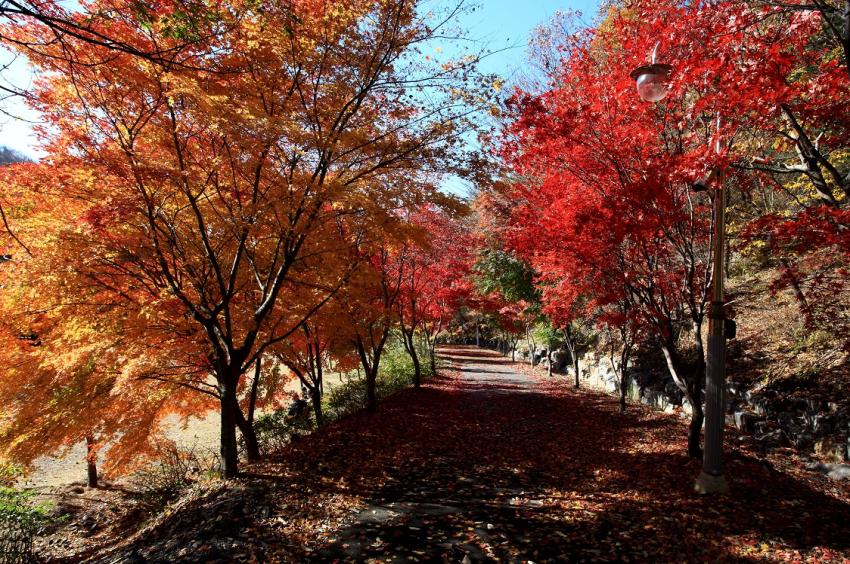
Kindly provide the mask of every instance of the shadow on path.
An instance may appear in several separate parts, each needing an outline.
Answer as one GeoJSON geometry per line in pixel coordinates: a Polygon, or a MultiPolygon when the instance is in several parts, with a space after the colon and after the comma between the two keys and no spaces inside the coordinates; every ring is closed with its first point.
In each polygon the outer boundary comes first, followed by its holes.
{"type": "Polygon", "coordinates": [[[514,370],[511,364],[490,352],[467,348],[451,348],[440,352],[460,370],[454,377],[435,378],[423,391],[404,393],[386,402],[377,414],[362,414],[293,450],[286,459],[300,461],[302,478],[319,473],[345,479],[344,491],[362,496],[368,506],[306,560],[455,561],[553,561],[726,561],[755,559],[767,549],[824,557],[822,550],[847,552],[850,547],[849,505],[809,484],[776,471],[751,458],[730,461],[733,491],[729,498],[699,498],[690,492],[700,464],[685,457],[685,426],[677,419],[636,408],[626,415],[618,414],[615,400],[600,394],[560,389],[514,370]]]}
{"type": "Polygon", "coordinates": [[[774,469],[770,464],[734,451],[726,454],[733,493],[727,498],[700,498],[691,492],[700,463],[686,458],[686,424],[677,418],[635,407],[620,415],[616,399],[595,392],[575,391],[562,379],[532,377],[494,353],[467,347],[453,347],[440,351],[453,368],[430,380],[421,391],[409,390],[385,400],[376,414],[360,413],[331,425],[253,467],[243,480],[218,484],[182,501],[152,527],[127,540],[121,551],[97,560],[103,562],[465,562],[612,562],[837,561],[850,556],[850,510],[846,492],[822,479],[774,469]]]}

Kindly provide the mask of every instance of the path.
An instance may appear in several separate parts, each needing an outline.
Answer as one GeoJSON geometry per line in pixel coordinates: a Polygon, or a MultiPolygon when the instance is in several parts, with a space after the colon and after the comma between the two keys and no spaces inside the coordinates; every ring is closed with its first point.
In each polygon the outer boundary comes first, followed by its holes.
{"type": "Polygon", "coordinates": [[[729,472],[734,493],[728,499],[700,498],[690,492],[700,464],[685,457],[686,424],[676,418],[635,407],[619,415],[615,399],[595,392],[572,392],[566,380],[525,375],[524,369],[484,350],[456,347],[442,351],[453,366],[420,391],[407,391],[383,402],[377,414],[357,414],[289,448],[276,459],[251,468],[252,477],[194,510],[198,519],[187,513],[171,517],[136,543],[145,561],[167,553],[170,561],[225,561],[252,553],[257,561],[504,562],[622,561],[776,561],[817,558],[824,562],[850,553],[847,490],[828,490],[833,486],[740,453],[730,453],[729,472]],[[151,544],[184,546],[192,542],[186,560],[174,556],[178,552],[152,552],[151,544]],[[228,503],[237,507],[222,520],[209,517],[228,503]]]}
{"type": "MultiPolygon", "coordinates": [[[[563,378],[555,385],[529,375],[495,353],[473,348],[453,348],[442,352],[458,369],[457,378],[436,383],[417,398],[414,393],[375,416],[375,424],[390,420],[400,427],[387,429],[376,442],[361,445],[397,455],[385,460],[387,483],[370,491],[368,506],[348,528],[336,533],[312,560],[323,561],[335,559],[397,561],[432,559],[459,562],[466,557],[471,561],[678,560],[703,561],[775,554],[778,549],[820,554],[818,547],[849,549],[850,539],[842,514],[850,508],[788,476],[774,472],[755,462],[731,461],[735,498],[723,501],[722,506],[689,493],[700,464],[685,457],[685,425],[674,418],[634,408],[625,416],[618,413],[615,399],[597,393],[573,393],[563,378]],[[711,521],[718,522],[716,532],[705,531],[711,521]]],[[[346,443],[346,451],[359,450],[356,443],[346,443]]]]}

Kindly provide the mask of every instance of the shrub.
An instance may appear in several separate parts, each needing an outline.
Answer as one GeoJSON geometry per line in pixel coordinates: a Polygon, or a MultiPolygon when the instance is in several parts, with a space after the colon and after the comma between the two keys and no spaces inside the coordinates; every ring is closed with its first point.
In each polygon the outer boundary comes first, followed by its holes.
{"type": "Polygon", "coordinates": [[[288,416],[288,409],[279,409],[259,416],[254,423],[255,432],[262,452],[272,452],[280,449],[293,440],[294,437],[311,432],[314,427],[312,411],[305,417],[292,418],[288,416]]]}
{"type": "Polygon", "coordinates": [[[365,381],[357,372],[349,373],[343,375],[345,382],[329,390],[325,395],[323,399],[323,409],[328,420],[333,420],[343,418],[365,408],[366,385],[365,381]]]}
{"type": "Polygon", "coordinates": [[[45,502],[34,502],[35,493],[31,490],[14,488],[10,486],[0,486],[0,529],[10,523],[14,523],[27,529],[32,530],[44,525],[49,521],[49,510],[51,505],[45,502]]]}
{"type": "Polygon", "coordinates": [[[45,502],[36,502],[34,498],[36,494],[32,490],[15,488],[13,484],[22,474],[22,468],[16,465],[0,464],[0,559],[4,562],[30,562],[32,558],[32,539],[36,530],[47,525],[51,520],[49,511],[52,506],[45,502]]]}
{"type": "Polygon", "coordinates": [[[163,441],[158,445],[156,456],[152,462],[135,473],[132,480],[138,494],[142,499],[155,505],[162,505],[172,500],[181,492],[198,481],[210,479],[220,473],[220,459],[215,452],[200,453],[193,447],[187,450],[180,449],[174,441],[163,441]]]}
{"type": "MultiPolygon", "coordinates": [[[[376,393],[379,399],[385,398],[413,385],[414,368],[412,360],[400,342],[394,340],[388,344],[381,358],[378,377],[376,383],[376,393]]],[[[366,388],[366,381],[357,371],[344,375],[345,382],[331,389],[324,397],[323,406],[328,419],[337,419],[345,417],[365,408],[366,388]]],[[[417,350],[419,355],[423,379],[433,376],[428,358],[428,353],[424,346],[419,346],[417,350]]]]}

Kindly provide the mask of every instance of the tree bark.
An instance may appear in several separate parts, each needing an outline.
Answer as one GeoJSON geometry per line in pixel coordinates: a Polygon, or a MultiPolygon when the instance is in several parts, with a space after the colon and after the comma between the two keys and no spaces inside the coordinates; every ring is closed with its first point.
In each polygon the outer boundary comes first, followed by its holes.
{"type": "MultiPolygon", "coordinates": [[[[661,345],[671,377],[676,385],[681,390],[692,407],[692,414],[689,426],[688,441],[688,455],[692,458],[702,459],[702,450],[700,444],[701,431],[704,419],[704,413],[702,403],[702,378],[696,375],[688,380],[683,380],[681,374],[680,363],[676,349],[672,343],[668,342],[661,345]]],[[[701,332],[697,331],[700,337],[701,344],[701,332]]],[[[699,344],[700,350],[703,345],[699,344]]]]}
{"type": "Polygon", "coordinates": [[[418,390],[421,388],[421,377],[422,373],[421,364],[415,345],[415,331],[402,328],[403,342],[406,350],[412,361],[414,369],[414,388],[418,390]]]}
{"type": "Polygon", "coordinates": [[[628,379],[626,370],[622,368],[620,376],[620,380],[619,409],[620,413],[625,413],[627,408],[627,403],[628,379]]]}
{"type": "Polygon", "coordinates": [[[420,361],[417,354],[414,349],[411,355],[413,361],[414,367],[414,389],[421,390],[421,373],[422,373],[420,361]]]}
{"type": "Polygon", "coordinates": [[[698,398],[692,403],[693,411],[689,426],[688,445],[688,453],[689,457],[697,459],[702,459],[702,449],[700,445],[700,440],[704,418],[704,412],[701,397],[701,390],[702,386],[696,383],[692,392],[693,397],[698,398]]]}
{"type": "Polygon", "coordinates": [[[261,457],[259,445],[253,423],[250,419],[246,419],[237,404],[235,415],[236,424],[242,436],[245,443],[247,458],[249,462],[257,462],[261,457]]]}
{"type": "Polygon", "coordinates": [[[247,422],[249,426],[253,429],[253,425],[258,394],[262,367],[262,358],[260,355],[255,362],[255,372],[251,388],[249,399],[247,422]]]}
{"type": "Polygon", "coordinates": [[[843,21],[843,36],[839,37],[844,53],[846,71],[850,80],[850,0],[845,0],[844,5],[844,12],[842,17],[843,21]]]}
{"type": "Polygon", "coordinates": [[[530,327],[526,325],[526,338],[527,344],[529,351],[529,359],[531,366],[536,366],[535,360],[536,352],[536,344],[533,339],[530,327]]]}
{"type": "Polygon", "coordinates": [[[367,395],[366,400],[366,410],[372,413],[376,412],[377,408],[376,386],[377,374],[377,367],[373,370],[368,370],[366,373],[366,381],[367,387],[366,391],[367,395]]]}
{"type": "Polygon", "coordinates": [[[564,330],[565,340],[568,348],[568,352],[570,353],[574,371],[574,385],[575,389],[580,389],[580,382],[579,361],[577,352],[578,346],[577,340],[570,326],[568,324],[564,330]]]}
{"type": "Polygon", "coordinates": [[[324,418],[322,408],[322,398],[320,393],[314,391],[312,399],[314,409],[314,413],[316,418],[316,425],[318,429],[324,426],[324,418]]]}
{"type": "Polygon", "coordinates": [[[98,488],[98,473],[96,460],[97,456],[95,440],[93,436],[88,435],[85,437],[87,449],[86,461],[87,465],[87,486],[90,488],[98,488]]]}
{"type": "Polygon", "coordinates": [[[236,434],[236,412],[239,408],[237,402],[235,386],[225,383],[220,388],[220,439],[221,473],[223,478],[229,479],[238,477],[238,450],[236,434]]]}
{"type": "Polygon", "coordinates": [[[620,396],[619,400],[620,408],[620,413],[626,413],[627,404],[626,400],[627,398],[629,378],[628,375],[628,368],[631,351],[631,345],[628,341],[627,335],[623,334],[624,347],[621,354],[620,365],[620,396]]]}

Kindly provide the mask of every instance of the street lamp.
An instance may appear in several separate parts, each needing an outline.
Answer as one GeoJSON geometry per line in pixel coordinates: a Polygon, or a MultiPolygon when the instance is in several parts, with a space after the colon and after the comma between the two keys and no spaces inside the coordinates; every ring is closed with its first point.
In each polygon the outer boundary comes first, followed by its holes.
{"type": "MultiPolygon", "coordinates": [[[[703,463],[702,470],[695,484],[695,489],[699,494],[728,493],[728,486],[723,471],[723,435],[725,420],[725,385],[726,329],[723,267],[725,250],[725,193],[721,169],[715,168],[709,176],[694,183],[692,188],[696,191],[706,191],[713,189],[714,221],[713,252],[714,270],[711,305],[709,311],[709,326],[705,394],[705,421],[703,463]]],[[[645,101],[654,103],[663,100],[669,91],[669,80],[673,70],[670,65],[656,63],[658,44],[653,51],[651,64],[636,68],[629,74],[635,80],[639,96],[645,101]]],[[[719,155],[721,151],[720,132],[720,116],[717,120],[717,139],[715,150],[719,155]]],[[[700,401],[700,397],[693,400],[700,401]]]]}
{"type": "Polygon", "coordinates": [[[641,66],[633,70],[629,75],[636,81],[636,85],[639,96],[646,102],[658,102],[662,100],[667,96],[670,87],[669,80],[672,73],[672,66],[665,64],[660,64],[656,62],[657,51],[659,46],[657,43],[653,51],[650,64],[641,66]]]}

